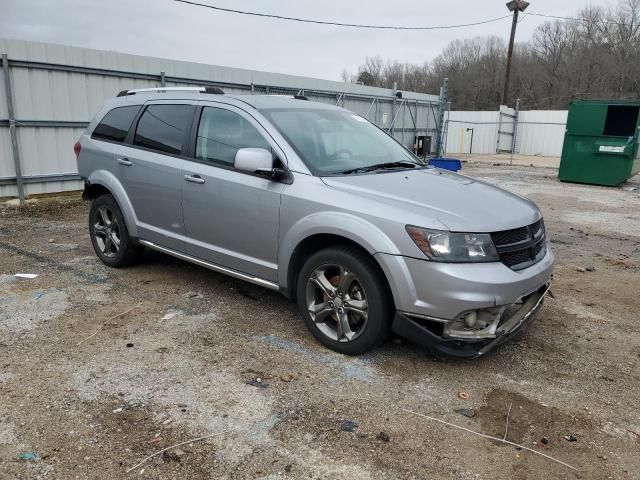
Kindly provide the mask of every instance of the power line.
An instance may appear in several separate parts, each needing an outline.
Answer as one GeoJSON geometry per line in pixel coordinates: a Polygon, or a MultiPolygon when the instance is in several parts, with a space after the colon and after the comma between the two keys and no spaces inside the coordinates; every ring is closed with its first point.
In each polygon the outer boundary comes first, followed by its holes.
{"type": "Polygon", "coordinates": [[[592,23],[611,24],[621,26],[633,27],[634,25],[621,22],[611,21],[613,20],[595,19],[581,18],[564,16],[560,16],[529,12],[528,11],[528,15],[546,18],[558,20],[573,21],[585,23],[592,23]]]}
{"type": "Polygon", "coordinates": [[[415,30],[413,31],[423,30],[452,29],[486,24],[512,17],[508,15],[486,20],[464,24],[435,26],[402,26],[380,25],[357,24],[334,22],[285,16],[279,15],[245,11],[220,7],[188,0],[173,0],[177,2],[194,6],[198,6],[224,12],[244,15],[261,17],[306,23],[335,26],[356,28],[375,29],[400,30],[415,30]]]}

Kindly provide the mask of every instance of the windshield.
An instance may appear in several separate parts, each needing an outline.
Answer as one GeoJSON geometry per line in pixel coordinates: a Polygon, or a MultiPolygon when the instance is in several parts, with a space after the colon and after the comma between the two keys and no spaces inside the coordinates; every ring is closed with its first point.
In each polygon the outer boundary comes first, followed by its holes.
{"type": "Polygon", "coordinates": [[[266,109],[261,111],[275,126],[301,157],[315,175],[324,175],[358,173],[377,169],[396,168],[414,168],[422,165],[410,152],[384,132],[363,118],[348,111],[316,109],[266,109]]]}

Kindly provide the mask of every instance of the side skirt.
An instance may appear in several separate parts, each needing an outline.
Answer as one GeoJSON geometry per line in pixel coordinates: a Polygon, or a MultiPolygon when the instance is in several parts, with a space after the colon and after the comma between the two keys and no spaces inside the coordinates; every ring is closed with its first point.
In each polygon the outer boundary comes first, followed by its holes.
{"type": "Polygon", "coordinates": [[[186,261],[226,275],[273,290],[278,291],[279,289],[279,285],[261,278],[249,275],[196,258],[158,245],[145,240],[139,240],[140,244],[150,248],[186,261]]]}

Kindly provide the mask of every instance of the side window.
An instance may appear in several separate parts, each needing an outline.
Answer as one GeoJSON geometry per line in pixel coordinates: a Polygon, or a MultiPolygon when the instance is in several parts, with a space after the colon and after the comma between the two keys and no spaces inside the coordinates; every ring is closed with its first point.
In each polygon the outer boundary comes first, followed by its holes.
{"type": "Polygon", "coordinates": [[[271,151],[270,145],[250,122],[235,112],[206,106],[202,111],[198,130],[195,154],[196,159],[233,167],[236,153],[240,148],[264,148],[271,151]]]}
{"type": "Polygon", "coordinates": [[[140,146],[159,151],[174,154],[181,154],[185,135],[188,128],[192,121],[193,115],[195,108],[193,105],[152,105],[148,106],[140,118],[137,127],[134,139],[134,145],[140,146]]]}
{"type": "Polygon", "coordinates": [[[92,138],[120,142],[124,141],[134,119],[140,108],[138,104],[137,106],[132,106],[118,107],[113,109],[107,113],[93,131],[92,138]]]}

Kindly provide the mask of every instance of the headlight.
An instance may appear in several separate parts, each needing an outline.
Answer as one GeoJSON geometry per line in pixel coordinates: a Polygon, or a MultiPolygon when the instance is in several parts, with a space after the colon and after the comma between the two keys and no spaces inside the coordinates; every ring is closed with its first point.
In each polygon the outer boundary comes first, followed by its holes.
{"type": "Polygon", "coordinates": [[[494,262],[499,260],[494,244],[489,234],[465,233],[454,233],[445,231],[433,230],[407,225],[406,231],[418,247],[430,260],[442,262],[462,263],[475,262],[494,262]]]}

